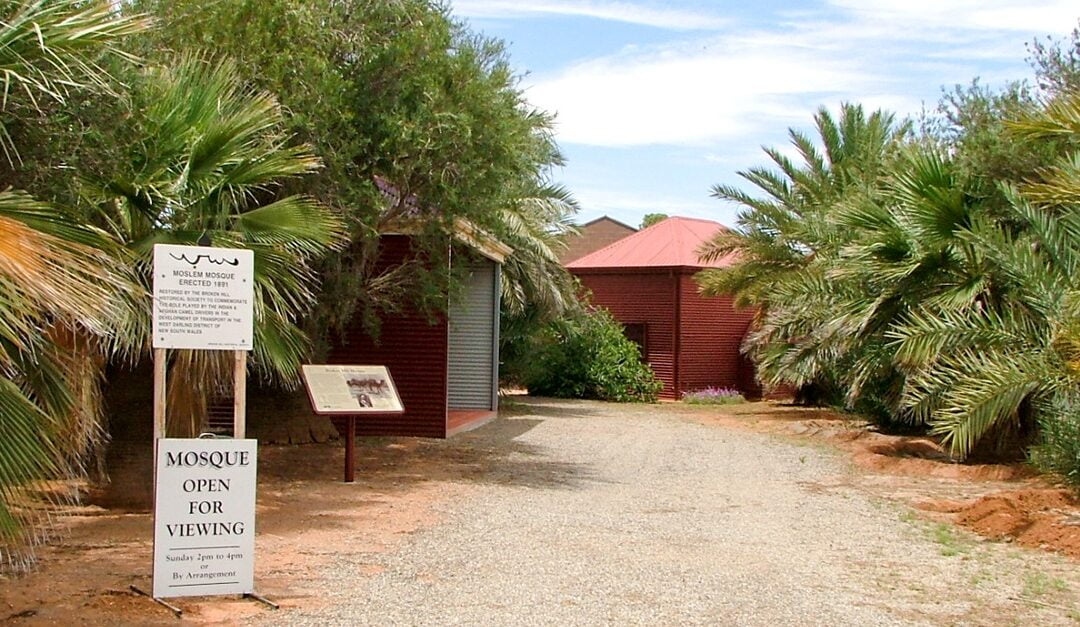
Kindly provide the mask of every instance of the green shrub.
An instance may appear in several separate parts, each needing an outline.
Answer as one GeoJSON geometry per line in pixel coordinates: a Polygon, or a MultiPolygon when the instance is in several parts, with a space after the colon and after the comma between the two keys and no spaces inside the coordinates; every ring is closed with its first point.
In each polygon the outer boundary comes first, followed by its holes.
{"type": "Polygon", "coordinates": [[[662,388],[649,366],[641,362],[638,347],[623,335],[621,325],[607,312],[603,310],[578,314],[549,323],[538,335],[534,344],[535,350],[525,377],[526,386],[532,394],[568,398],[583,398],[625,402],[637,401],[653,402],[662,388]]]}
{"type": "Polygon", "coordinates": [[[1042,471],[1061,475],[1066,481],[1075,486],[1080,486],[1080,406],[1070,403],[1056,403],[1055,411],[1041,412],[1039,441],[1030,451],[1030,459],[1033,465],[1042,471]]]}

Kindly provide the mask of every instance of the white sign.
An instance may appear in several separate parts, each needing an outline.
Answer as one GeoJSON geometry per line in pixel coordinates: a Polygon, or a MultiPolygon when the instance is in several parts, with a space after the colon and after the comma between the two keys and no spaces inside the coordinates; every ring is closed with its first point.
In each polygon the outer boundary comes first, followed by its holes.
{"type": "Polygon", "coordinates": [[[302,373],[312,406],[316,414],[400,413],[404,411],[400,398],[386,366],[374,365],[318,365],[304,364],[302,368],[302,373]]]}
{"type": "Polygon", "coordinates": [[[257,447],[254,439],[163,439],[158,439],[154,527],[154,561],[153,594],[156,598],[253,593],[257,447]]]}
{"type": "Polygon", "coordinates": [[[156,244],[154,248],[153,287],[153,327],[152,344],[154,348],[183,349],[250,350],[253,344],[254,255],[252,250],[156,244]]]}

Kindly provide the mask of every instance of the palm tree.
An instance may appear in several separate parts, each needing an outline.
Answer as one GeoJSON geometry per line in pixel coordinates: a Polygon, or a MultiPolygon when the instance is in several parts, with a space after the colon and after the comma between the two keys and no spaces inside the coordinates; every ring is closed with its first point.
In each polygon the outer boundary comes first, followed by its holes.
{"type": "MultiPolygon", "coordinates": [[[[77,391],[86,378],[79,366],[55,343],[85,332],[106,337],[115,331],[115,321],[125,314],[115,297],[135,290],[121,258],[114,254],[103,234],[71,220],[63,213],[19,190],[0,190],[0,333],[0,562],[23,566],[31,556],[23,548],[38,538],[48,512],[26,505],[25,489],[36,479],[68,476],[78,470],[86,438],[72,436],[94,430],[70,418],[79,417],[77,391]]],[[[103,53],[127,57],[117,46],[118,39],[146,28],[147,21],[139,17],[119,17],[110,2],[8,0],[0,5],[0,66],[3,116],[0,120],[0,147],[9,161],[18,161],[18,152],[4,121],[36,112],[44,101],[62,101],[70,90],[107,86],[109,77],[96,62],[103,53]]]]}
{"type": "Polygon", "coordinates": [[[715,260],[736,252],[740,263],[728,268],[704,271],[698,278],[703,292],[711,295],[733,293],[741,305],[766,305],[769,286],[785,275],[798,272],[817,256],[834,251],[844,237],[832,225],[831,214],[835,204],[850,191],[873,185],[890,154],[907,132],[907,125],[895,125],[892,114],[876,111],[867,116],[861,106],[844,103],[838,121],[822,106],[814,117],[821,151],[807,135],[789,128],[791,143],[802,159],[800,166],[776,149],[766,147],[765,152],[780,171],[757,167],[738,174],[766,194],[764,198],[757,198],[734,186],[718,185],[713,188],[713,197],[745,206],[738,216],[738,230],[723,230],[700,251],[703,260],[715,260]]]}
{"type": "Polygon", "coordinates": [[[867,115],[860,105],[843,104],[838,120],[822,107],[814,117],[821,149],[806,135],[792,129],[788,134],[803,163],[798,164],[774,148],[765,151],[779,171],[756,167],[739,174],[766,194],[758,198],[732,186],[717,185],[712,191],[715,197],[742,204],[737,230],[724,230],[699,251],[704,261],[735,254],[739,262],[726,268],[706,270],[697,276],[703,292],[709,295],[734,294],[738,305],[759,307],[758,324],[744,347],[755,355],[762,379],[771,384],[788,383],[804,388],[829,388],[848,346],[827,317],[845,295],[840,284],[827,273],[851,234],[835,222],[841,202],[856,194],[867,194],[876,187],[883,169],[907,132],[907,126],[894,124],[893,115],[879,111],[867,115]]]}
{"type": "MultiPolygon", "coordinates": [[[[233,64],[184,55],[169,67],[149,68],[132,87],[134,119],[132,151],[122,172],[87,178],[84,193],[96,222],[137,258],[144,286],[148,288],[151,253],[154,243],[195,243],[204,237],[217,246],[249,248],[255,250],[255,332],[254,365],[265,377],[294,386],[298,380],[298,369],[309,349],[308,340],[296,323],[314,303],[316,282],[312,261],[344,244],[344,226],[336,214],[305,195],[279,196],[277,191],[285,180],[314,171],[320,165],[307,146],[287,144],[280,108],[272,95],[245,87],[233,64]]],[[[208,396],[230,376],[225,353],[206,351],[173,351],[168,400],[171,434],[193,434],[203,426],[208,396]]],[[[126,349],[137,355],[149,350],[150,304],[144,299],[126,322],[127,336],[136,340],[126,349]]]]}
{"type": "Polygon", "coordinates": [[[1063,93],[1040,110],[1010,124],[1014,132],[1032,139],[1058,138],[1074,150],[1043,171],[1043,178],[1006,191],[1010,204],[1002,224],[974,224],[967,238],[987,262],[997,298],[960,311],[919,310],[893,332],[901,362],[918,366],[904,399],[909,407],[927,413],[936,433],[940,433],[956,455],[965,456],[987,435],[1031,429],[1035,423],[1050,424],[1077,419],[1080,414],[1080,259],[1080,214],[1077,210],[1080,188],[1080,93],[1063,93]]]}
{"type": "Polygon", "coordinates": [[[539,184],[534,191],[499,213],[503,240],[515,250],[503,265],[502,301],[504,310],[512,315],[522,314],[530,306],[544,312],[546,317],[559,316],[577,304],[575,282],[559,261],[559,253],[565,249],[565,236],[577,232],[572,220],[579,207],[568,190],[559,185],[539,184]]]}
{"type": "Polygon", "coordinates": [[[908,146],[891,164],[874,191],[853,194],[838,205],[835,218],[837,227],[851,234],[825,270],[831,301],[829,309],[817,308],[828,318],[809,337],[823,343],[847,362],[842,379],[849,403],[888,421],[925,422],[926,414],[904,410],[900,403],[905,383],[905,371],[896,364],[895,348],[886,334],[913,310],[930,306],[942,311],[966,310],[994,297],[985,262],[966,236],[984,213],[981,205],[964,191],[968,186],[952,162],[929,146],[908,146]]]}
{"type": "Polygon", "coordinates": [[[1014,234],[1012,225],[980,225],[968,236],[992,267],[992,277],[1002,297],[999,303],[953,311],[926,308],[915,311],[890,334],[896,341],[898,361],[916,366],[905,395],[906,406],[929,417],[933,432],[940,434],[956,456],[966,457],[985,436],[1029,430],[1039,418],[1056,415],[1062,406],[1076,407],[1080,378],[1076,365],[1080,352],[1080,286],[1075,278],[1080,266],[1080,220],[1074,212],[1053,219],[1012,192],[1013,217],[1025,230],[1014,234]]]}
{"type": "Polygon", "coordinates": [[[566,235],[577,232],[571,218],[577,211],[577,205],[567,190],[559,186],[545,184],[500,214],[503,240],[514,249],[503,265],[500,329],[500,360],[504,364],[499,375],[504,379],[518,384],[525,369],[524,365],[535,360],[535,338],[554,321],[573,317],[581,308],[578,283],[559,261],[559,254],[565,249],[566,235]]]}

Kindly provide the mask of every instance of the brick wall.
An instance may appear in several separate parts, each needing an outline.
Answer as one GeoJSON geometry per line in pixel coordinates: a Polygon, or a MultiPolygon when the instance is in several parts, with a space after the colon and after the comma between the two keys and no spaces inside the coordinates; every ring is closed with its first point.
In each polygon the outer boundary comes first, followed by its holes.
{"type": "Polygon", "coordinates": [[[566,238],[567,248],[560,256],[560,262],[564,265],[634,233],[636,230],[609,218],[603,217],[581,227],[580,234],[566,238]]]}

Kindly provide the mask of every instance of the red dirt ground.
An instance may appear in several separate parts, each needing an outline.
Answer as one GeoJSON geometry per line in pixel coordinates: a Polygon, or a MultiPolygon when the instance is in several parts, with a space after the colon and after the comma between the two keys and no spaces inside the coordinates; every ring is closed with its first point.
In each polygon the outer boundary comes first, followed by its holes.
{"type": "MultiPolygon", "coordinates": [[[[340,445],[260,446],[256,583],[258,592],[286,607],[316,607],[324,595],[310,583],[327,561],[344,552],[371,554],[386,551],[406,536],[437,521],[433,506],[455,496],[462,488],[439,479],[468,477],[483,460],[463,456],[450,449],[433,447],[430,441],[402,439],[365,439],[358,448],[357,481],[351,485],[340,482],[343,449],[340,445]]],[[[107,510],[94,506],[73,507],[62,519],[59,543],[38,548],[35,571],[25,576],[0,576],[0,624],[39,625],[175,625],[177,621],[167,609],[129,590],[129,585],[151,590],[152,530],[150,513],[107,510]]],[[[170,601],[184,611],[183,618],[203,624],[233,624],[272,611],[257,602],[230,597],[195,597],[170,601]]]]}
{"type": "Polygon", "coordinates": [[[1025,489],[1000,492],[971,501],[954,502],[946,501],[932,501],[920,504],[920,509],[951,514],[956,523],[988,538],[1012,541],[1024,546],[1053,550],[1080,559],[1080,502],[1071,491],[1058,488],[1029,488],[1025,489]]]}
{"type": "Polygon", "coordinates": [[[1055,484],[1050,477],[1041,477],[1025,464],[967,464],[954,462],[940,445],[932,438],[888,435],[875,432],[863,422],[831,411],[791,407],[775,402],[728,406],[707,414],[694,407],[694,413],[709,417],[703,421],[768,433],[791,436],[803,440],[820,441],[845,451],[854,465],[864,471],[887,478],[873,483],[874,489],[893,497],[897,496],[938,519],[952,522],[987,538],[1060,553],[1080,560],[1080,500],[1074,491],[1055,484]]]}

